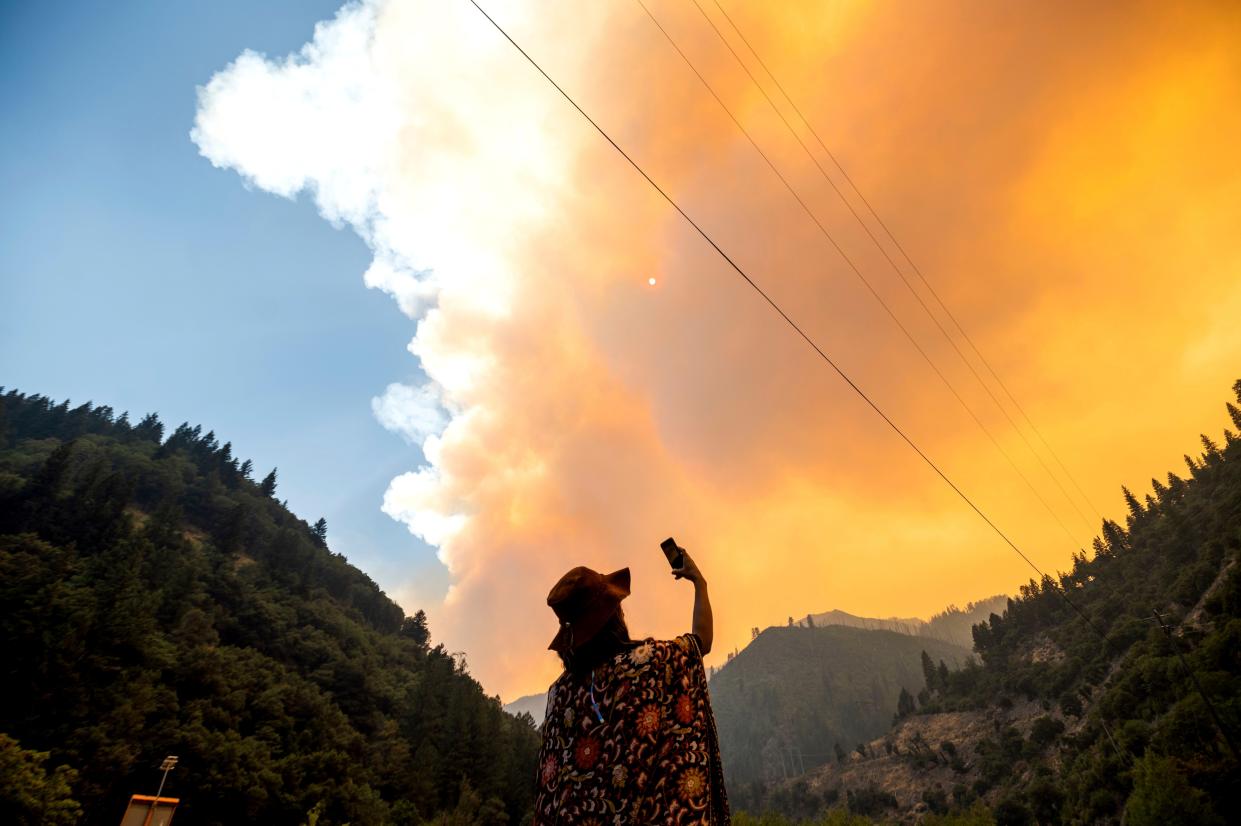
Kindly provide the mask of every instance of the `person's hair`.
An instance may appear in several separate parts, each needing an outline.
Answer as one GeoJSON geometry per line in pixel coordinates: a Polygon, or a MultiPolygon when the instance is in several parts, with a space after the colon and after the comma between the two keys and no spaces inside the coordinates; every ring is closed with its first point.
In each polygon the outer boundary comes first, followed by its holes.
{"type": "Polygon", "coordinates": [[[616,612],[597,634],[586,643],[572,651],[563,651],[558,653],[566,670],[574,674],[582,674],[590,671],[613,657],[617,654],[634,646],[635,642],[630,637],[623,611],[619,605],[616,612]]]}

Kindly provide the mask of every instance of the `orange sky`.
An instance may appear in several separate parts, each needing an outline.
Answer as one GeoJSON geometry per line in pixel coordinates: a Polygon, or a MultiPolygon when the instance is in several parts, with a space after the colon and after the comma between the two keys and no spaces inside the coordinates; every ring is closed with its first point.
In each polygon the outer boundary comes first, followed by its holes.
{"type": "MultiPolygon", "coordinates": [[[[689,629],[691,589],[670,579],[657,542],[671,533],[696,555],[710,582],[717,620],[715,663],[748,639],[748,629],[831,608],[871,615],[927,615],[947,605],[1014,590],[1031,572],[722,262],[468,4],[378,4],[369,64],[413,115],[393,134],[370,238],[378,253],[408,242],[435,275],[436,305],[408,310],[419,323],[412,345],[451,421],[425,448],[430,466],[393,482],[386,509],[438,543],[455,582],[445,600],[412,584],[394,593],[409,608],[427,606],[436,638],[468,653],[471,671],[505,700],[544,688],[559,670],[545,647],[556,627],[544,595],[567,567],[632,568],[634,592],[626,611],[636,632],[667,636],[689,629]]],[[[721,0],[1105,516],[1121,514],[1120,484],[1143,490],[1226,422],[1221,405],[1241,371],[1241,105],[1241,12],[1235,4],[749,3],[721,0]]],[[[1058,524],[920,358],[635,3],[485,4],[523,45],[1037,562],[1062,569],[1098,528],[1093,507],[1075,496],[1079,517],[880,256],[689,1],[648,4],[1055,511],[1058,524]]],[[[397,277],[367,281],[412,302],[397,277]]],[[[712,0],[699,2],[729,34],[712,0]]]]}

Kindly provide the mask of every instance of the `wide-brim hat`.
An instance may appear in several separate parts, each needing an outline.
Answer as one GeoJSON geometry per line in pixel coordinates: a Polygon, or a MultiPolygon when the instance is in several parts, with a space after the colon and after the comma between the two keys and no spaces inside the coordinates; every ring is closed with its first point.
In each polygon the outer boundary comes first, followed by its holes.
{"type": "Polygon", "coordinates": [[[630,594],[630,572],[627,567],[606,575],[585,567],[576,567],[564,575],[549,592],[547,602],[560,621],[560,629],[548,648],[563,653],[579,648],[595,636],[616,613],[622,600],[630,594]]]}

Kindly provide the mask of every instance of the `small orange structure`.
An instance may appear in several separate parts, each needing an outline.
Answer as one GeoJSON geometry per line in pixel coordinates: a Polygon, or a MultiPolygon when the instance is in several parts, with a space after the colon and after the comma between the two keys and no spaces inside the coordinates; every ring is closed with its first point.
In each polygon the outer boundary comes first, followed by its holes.
{"type": "Polygon", "coordinates": [[[131,797],[120,826],[170,826],[176,807],[179,803],[179,798],[159,797],[135,794],[131,797]]]}

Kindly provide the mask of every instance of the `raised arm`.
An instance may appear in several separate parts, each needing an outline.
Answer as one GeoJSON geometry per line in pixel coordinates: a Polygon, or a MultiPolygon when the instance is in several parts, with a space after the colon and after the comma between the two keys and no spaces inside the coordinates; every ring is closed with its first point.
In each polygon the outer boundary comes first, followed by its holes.
{"type": "Polygon", "coordinates": [[[682,567],[672,571],[673,577],[690,580],[694,584],[695,594],[692,623],[692,631],[701,640],[703,656],[711,651],[713,639],[713,616],[706,581],[698,567],[688,552],[682,549],[684,558],[682,567]]]}

